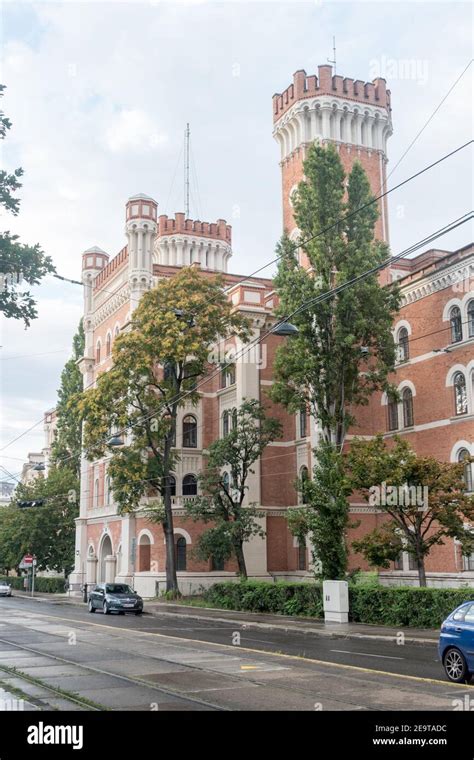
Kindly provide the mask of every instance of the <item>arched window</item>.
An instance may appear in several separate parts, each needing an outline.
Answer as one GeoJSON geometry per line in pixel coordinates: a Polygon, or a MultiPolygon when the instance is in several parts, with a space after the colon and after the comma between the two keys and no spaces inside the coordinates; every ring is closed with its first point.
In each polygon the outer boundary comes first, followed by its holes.
{"type": "Polygon", "coordinates": [[[151,567],[151,545],[149,536],[147,534],[143,534],[139,539],[138,552],[138,566],[139,572],[145,572],[150,571],[151,567]]]}
{"type": "Polygon", "coordinates": [[[467,492],[473,492],[473,470],[474,464],[469,461],[470,457],[468,450],[464,448],[459,451],[457,459],[459,463],[464,463],[464,480],[467,492]]]}
{"type": "Polygon", "coordinates": [[[186,540],[183,536],[179,536],[176,541],[176,571],[186,571],[187,559],[187,549],[186,540]]]}
{"type": "Polygon", "coordinates": [[[464,374],[461,372],[457,372],[454,377],[453,381],[455,402],[455,414],[459,415],[467,413],[468,409],[466,381],[464,374]]]}
{"type": "Polygon", "coordinates": [[[109,333],[107,333],[106,342],[106,356],[109,357],[111,353],[111,334],[109,333]]]}
{"type": "Polygon", "coordinates": [[[116,325],[114,332],[114,339],[119,335],[120,329],[119,325],[116,325]]]}
{"type": "Polygon", "coordinates": [[[309,480],[309,475],[307,466],[303,466],[300,470],[300,496],[302,504],[307,504],[308,502],[307,484],[309,480]]]}
{"type": "Polygon", "coordinates": [[[230,411],[226,410],[223,412],[222,419],[222,425],[223,437],[226,437],[229,433],[229,412],[230,411]]]}
{"type": "Polygon", "coordinates": [[[462,317],[460,308],[456,306],[453,306],[450,312],[451,338],[451,342],[453,343],[462,341],[462,317]]]}
{"type": "Polygon", "coordinates": [[[299,437],[304,439],[307,435],[307,419],[306,408],[302,408],[299,412],[298,420],[299,422],[299,437]]]}
{"type": "Polygon", "coordinates": [[[172,497],[176,496],[176,479],[174,475],[169,475],[168,482],[170,494],[171,498],[172,497]]]}
{"type": "Polygon", "coordinates": [[[395,399],[391,399],[388,404],[388,430],[391,431],[398,430],[399,426],[398,411],[398,403],[395,399]]]}
{"type": "Polygon", "coordinates": [[[470,300],[468,304],[467,311],[468,333],[469,337],[474,337],[474,300],[470,300]]]}
{"type": "Polygon", "coordinates": [[[110,489],[111,483],[110,476],[107,476],[105,479],[104,498],[104,502],[107,506],[110,502],[111,492],[110,494],[111,487],[110,489]]]}
{"type": "Polygon", "coordinates": [[[229,472],[225,471],[222,476],[222,483],[226,491],[229,491],[230,483],[229,472]]]}
{"type": "Polygon", "coordinates": [[[412,427],[414,423],[413,406],[413,396],[412,392],[410,388],[405,388],[402,393],[403,415],[403,421],[404,427],[412,427]]]}
{"type": "Polygon", "coordinates": [[[101,344],[100,340],[98,340],[96,346],[96,364],[99,364],[101,360],[101,344]]]}
{"type": "Polygon", "coordinates": [[[93,506],[98,508],[99,504],[99,487],[100,487],[98,478],[96,478],[94,485],[94,493],[93,506]]]}
{"type": "Polygon", "coordinates": [[[307,570],[307,551],[306,542],[302,538],[298,544],[298,570],[303,571],[307,570]]]}
{"type": "Polygon", "coordinates": [[[183,419],[183,447],[188,448],[197,448],[197,423],[195,417],[191,415],[186,415],[183,419]]]}
{"type": "Polygon", "coordinates": [[[408,331],[406,327],[401,327],[398,333],[398,361],[401,362],[407,361],[409,358],[409,336],[408,331]]]}
{"type": "Polygon", "coordinates": [[[236,379],[236,373],[234,364],[221,364],[220,384],[220,388],[223,389],[229,387],[235,383],[236,379]]]}
{"type": "Polygon", "coordinates": [[[238,416],[237,409],[233,407],[231,415],[232,419],[232,429],[236,429],[237,428],[238,420],[238,416]]]}
{"type": "Polygon", "coordinates": [[[182,483],[182,492],[183,496],[193,496],[197,495],[197,477],[193,474],[188,474],[184,476],[182,483]]]}

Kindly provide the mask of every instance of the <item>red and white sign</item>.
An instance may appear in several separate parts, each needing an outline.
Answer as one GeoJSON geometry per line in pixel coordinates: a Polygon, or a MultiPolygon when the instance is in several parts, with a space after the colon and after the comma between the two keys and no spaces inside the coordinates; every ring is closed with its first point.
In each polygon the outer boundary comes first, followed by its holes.
{"type": "Polygon", "coordinates": [[[25,554],[23,558],[21,564],[25,566],[29,566],[33,565],[34,558],[33,555],[29,554],[25,554]]]}

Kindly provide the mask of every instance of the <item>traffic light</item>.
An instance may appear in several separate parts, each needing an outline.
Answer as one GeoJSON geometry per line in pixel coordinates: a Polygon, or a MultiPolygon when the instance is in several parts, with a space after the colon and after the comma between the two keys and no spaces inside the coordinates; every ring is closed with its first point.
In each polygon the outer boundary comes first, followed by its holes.
{"type": "Polygon", "coordinates": [[[20,509],[42,506],[44,504],[44,500],[42,499],[37,499],[35,500],[21,500],[17,501],[17,504],[20,509]]]}

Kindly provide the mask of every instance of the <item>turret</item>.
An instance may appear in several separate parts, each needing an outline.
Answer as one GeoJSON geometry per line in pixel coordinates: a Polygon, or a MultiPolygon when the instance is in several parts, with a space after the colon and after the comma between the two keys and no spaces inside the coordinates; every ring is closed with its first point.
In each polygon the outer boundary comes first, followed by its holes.
{"type": "Polygon", "coordinates": [[[152,268],[153,250],[157,229],[157,211],[158,205],[155,200],[144,194],[138,194],[129,198],[126,207],[126,224],[125,228],[129,258],[129,283],[131,295],[131,310],[133,311],[137,305],[143,292],[151,288],[153,283],[152,268]]]}
{"type": "Polygon", "coordinates": [[[84,284],[84,312],[85,316],[93,311],[93,302],[92,297],[94,281],[96,277],[107,265],[109,261],[109,255],[96,245],[83,252],[82,256],[82,280],[84,284]]]}
{"type": "MultiPolygon", "coordinates": [[[[346,171],[350,171],[355,159],[359,160],[367,172],[373,194],[378,196],[385,188],[387,153],[387,141],[392,132],[390,91],[381,77],[369,82],[333,75],[331,65],[318,66],[318,75],[308,76],[302,68],[294,74],[293,81],[284,91],[273,96],[273,106],[274,136],[279,144],[282,171],[284,226],[289,233],[295,230],[291,196],[303,176],[303,162],[309,145],[317,141],[322,144],[331,142],[336,146],[346,171]]],[[[386,201],[380,201],[379,205],[380,217],[377,223],[376,232],[378,238],[388,242],[388,222],[386,201]]]]}

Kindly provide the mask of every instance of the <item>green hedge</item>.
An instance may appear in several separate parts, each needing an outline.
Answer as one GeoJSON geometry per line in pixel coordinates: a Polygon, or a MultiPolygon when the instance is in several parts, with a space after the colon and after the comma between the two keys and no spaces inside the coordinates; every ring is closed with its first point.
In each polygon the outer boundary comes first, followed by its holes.
{"type": "Polygon", "coordinates": [[[212,605],[226,609],[273,613],[288,615],[301,615],[315,617],[322,617],[323,611],[322,588],[316,584],[308,583],[290,583],[280,582],[272,583],[253,581],[248,581],[237,583],[227,582],[215,584],[204,593],[204,599],[212,605]]]}
{"type": "MultiPolygon", "coordinates": [[[[62,577],[37,577],[35,579],[35,590],[39,592],[52,593],[64,593],[65,589],[65,579],[62,577]]],[[[1,575],[0,580],[5,580],[11,585],[12,589],[23,590],[24,588],[24,576],[9,576],[1,575]]]]}
{"type": "MultiPolygon", "coordinates": [[[[372,583],[365,585],[350,585],[350,620],[354,622],[387,626],[433,628],[438,627],[451,611],[466,601],[474,600],[474,589],[444,589],[409,587],[382,587],[372,583]]],[[[237,583],[228,582],[215,584],[204,593],[204,599],[212,606],[225,609],[324,618],[321,586],[316,583],[278,583],[246,581],[237,583]]]]}
{"type": "Polygon", "coordinates": [[[399,587],[367,586],[362,585],[350,587],[350,619],[355,622],[392,626],[401,626],[427,628],[439,627],[448,614],[464,602],[474,600],[474,588],[470,589],[399,587]]]}

